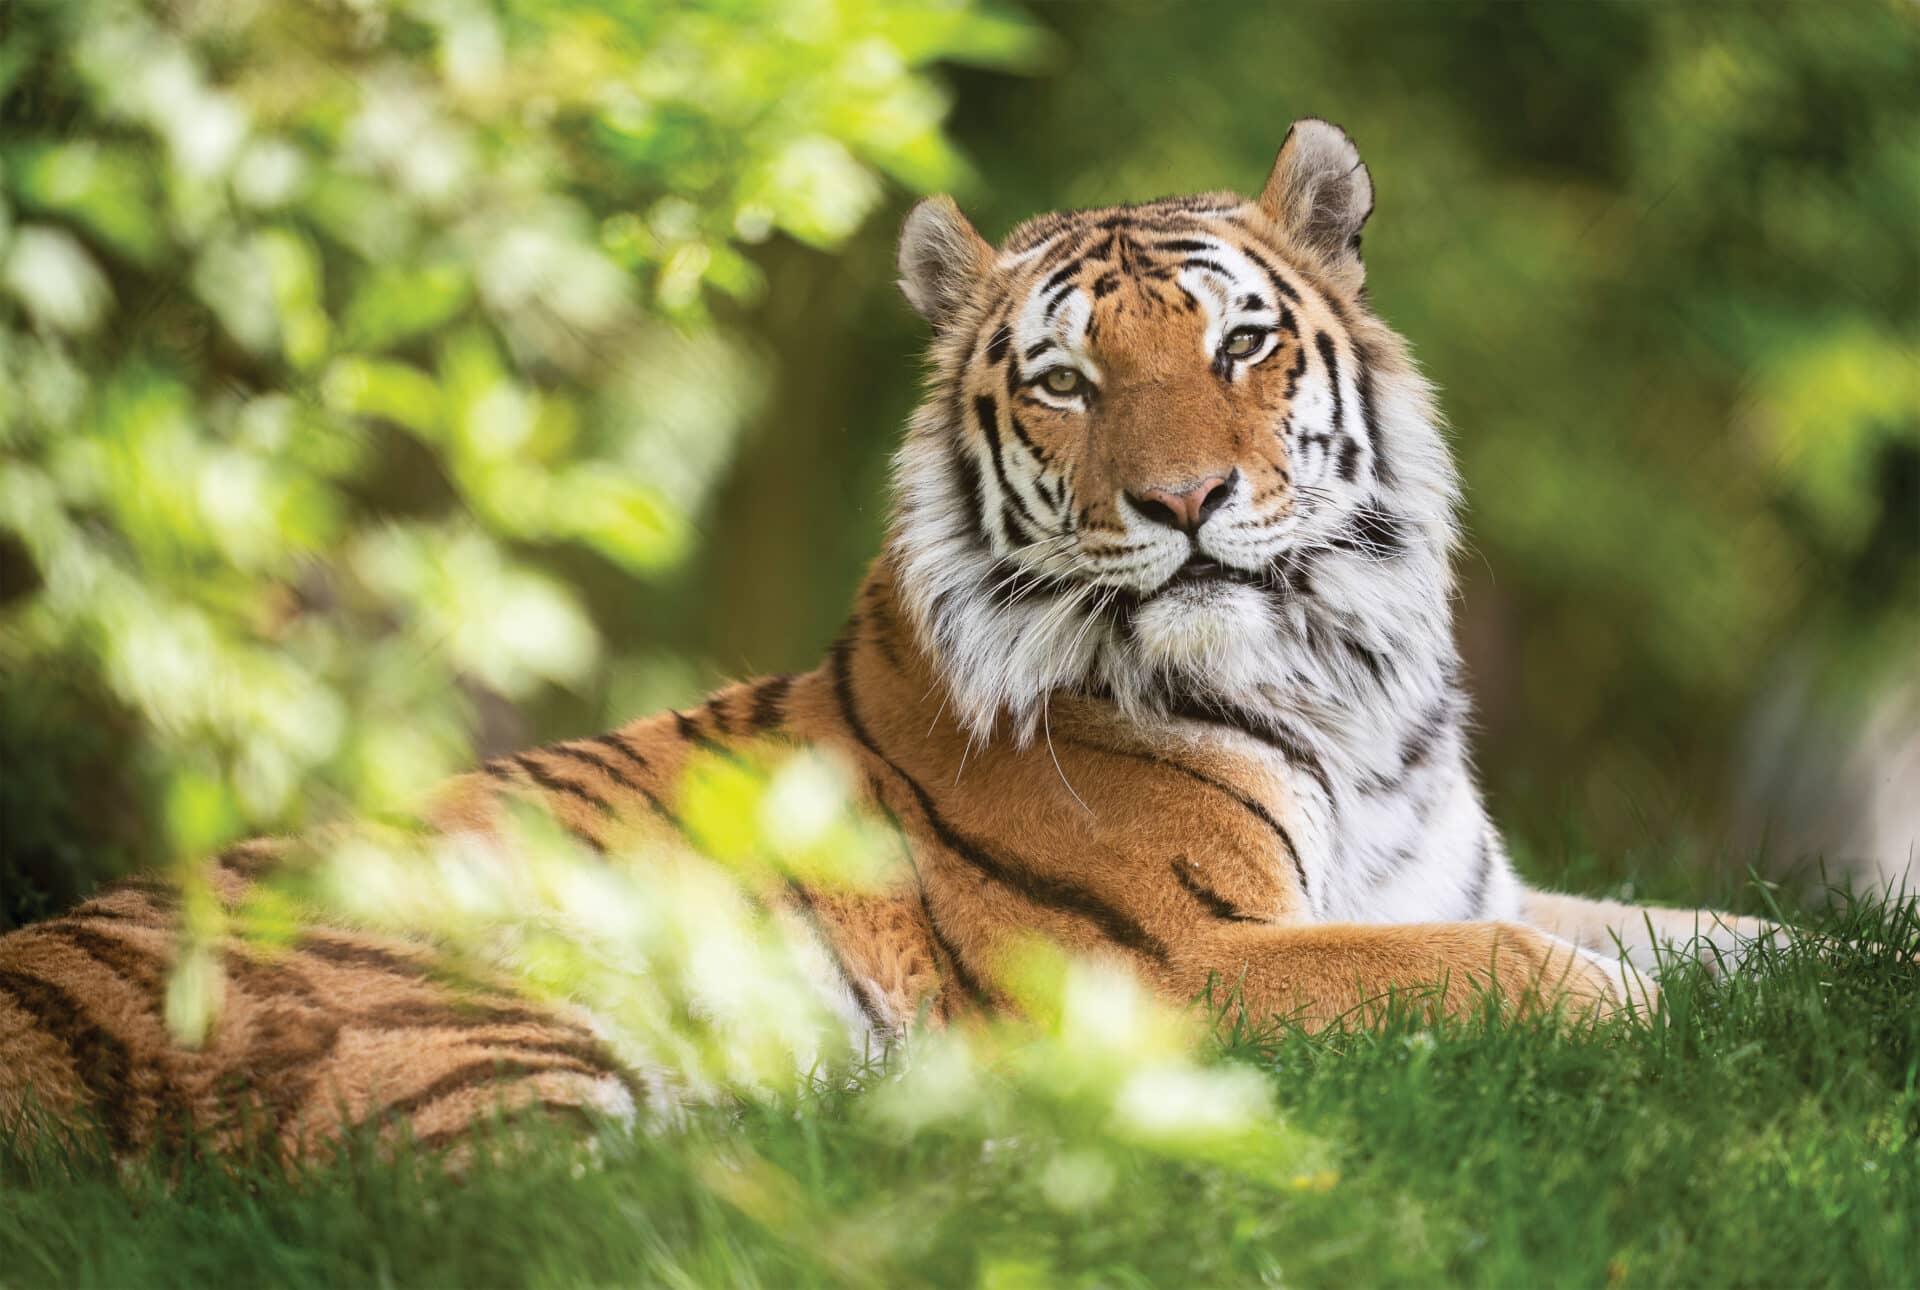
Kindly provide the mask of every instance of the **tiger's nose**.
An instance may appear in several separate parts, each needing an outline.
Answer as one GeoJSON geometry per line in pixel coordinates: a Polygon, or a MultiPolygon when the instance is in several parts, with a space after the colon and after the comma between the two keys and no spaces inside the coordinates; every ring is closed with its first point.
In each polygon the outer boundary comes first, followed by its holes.
{"type": "Polygon", "coordinates": [[[1192,534],[1227,500],[1238,477],[1237,467],[1225,477],[1213,476],[1185,489],[1150,488],[1128,497],[1144,517],[1154,522],[1192,534]]]}

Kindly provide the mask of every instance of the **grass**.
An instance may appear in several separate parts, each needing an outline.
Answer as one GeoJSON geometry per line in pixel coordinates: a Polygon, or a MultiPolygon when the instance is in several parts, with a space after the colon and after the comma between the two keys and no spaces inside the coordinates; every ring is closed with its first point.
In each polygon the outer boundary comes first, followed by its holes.
{"type": "MultiPolygon", "coordinates": [[[[910,1132],[871,1111],[888,1089],[814,1090],[794,1101],[705,1114],[675,1135],[607,1133],[592,1156],[559,1139],[481,1157],[462,1178],[362,1149],[298,1177],[196,1164],[128,1170],[9,1149],[0,1153],[0,1286],[192,1285],[1065,1285],[1911,1286],[1920,1283],[1920,922],[1915,906],[1845,902],[1816,920],[1841,949],[1790,948],[1727,980],[1689,969],[1671,977],[1654,1019],[1579,1029],[1492,1017],[1433,1029],[1402,1015],[1371,1031],[1223,1035],[1218,1060],[1258,1071],[1293,1138],[1287,1162],[1151,1150],[1056,1127],[1053,1110],[1015,1100],[998,1116],[939,1121],[910,1132]]],[[[895,1073],[875,1070],[864,1083],[891,1086],[895,1073]]]]}

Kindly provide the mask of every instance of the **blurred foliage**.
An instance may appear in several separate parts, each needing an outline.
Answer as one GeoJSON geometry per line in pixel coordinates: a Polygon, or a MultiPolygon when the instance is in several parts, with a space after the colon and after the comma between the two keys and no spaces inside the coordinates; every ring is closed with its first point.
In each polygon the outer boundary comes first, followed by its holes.
{"type": "MultiPolygon", "coordinates": [[[[827,1009],[817,982],[839,979],[802,918],[773,912],[788,880],[804,879],[814,892],[858,892],[900,879],[897,838],[859,807],[855,768],[819,751],[770,749],[758,756],[701,756],[691,769],[678,812],[693,846],[636,835],[629,844],[646,862],[612,867],[532,811],[515,821],[508,840],[404,839],[358,830],[319,848],[315,865],[253,894],[248,921],[258,928],[294,927],[287,902],[310,902],[361,925],[422,934],[478,968],[503,966],[538,995],[586,1005],[622,1057],[647,1075],[669,1116],[720,1096],[790,1099],[809,1078],[832,1088],[860,1074],[887,1076],[867,1112],[901,1141],[929,1131],[991,1136],[1042,1123],[1078,1163],[1062,1187],[1101,1190],[1113,1180],[1095,1157],[1102,1148],[1147,1149],[1286,1178],[1300,1170],[1307,1145],[1266,1114],[1270,1098],[1252,1073],[1206,1063],[1206,1014],[1171,1010],[1121,965],[1073,961],[1039,940],[1004,961],[994,980],[1015,999],[1019,1016],[913,1036],[914,1061],[881,1067],[882,1054],[849,1047],[866,1022],[849,1001],[840,1016],[827,1009]]],[[[707,1183],[737,1198],[752,1180],[714,1178],[707,1183]]]]}
{"type": "MultiPolygon", "coordinates": [[[[233,833],[403,806],[478,740],[491,752],[685,701],[721,677],[816,663],[883,528],[886,459],[917,393],[923,332],[892,288],[892,220],[867,217],[913,190],[954,187],[990,236],[1038,209],[1260,182],[1289,119],[1324,114],[1356,134],[1381,196],[1366,242],[1375,301],[1440,383],[1470,489],[1462,631],[1484,727],[1480,758],[1500,816],[1547,871],[1575,852],[1652,852],[1680,897],[1701,868],[1741,869],[1755,857],[1721,848],[1736,749],[1768,695],[1811,693],[1842,729],[1920,653],[1920,81],[1920,22],[1901,0],[1796,7],[1324,4],[1044,6],[1034,22],[943,0],[252,0],[240,4],[17,0],[0,19],[0,867],[0,921],[61,905],[106,871],[179,859],[233,833]]],[[[1773,761],[1847,760],[1811,743],[1773,761]]]]}
{"type": "MultiPolygon", "coordinates": [[[[831,1014],[801,971],[805,964],[833,979],[803,920],[774,915],[772,899],[798,878],[820,893],[867,889],[881,879],[898,843],[875,819],[856,810],[851,769],[815,751],[701,757],[675,806],[687,839],[637,829],[615,848],[632,862],[611,866],[529,806],[516,811],[497,842],[349,826],[289,854],[287,876],[253,890],[233,924],[267,937],[316,913],[404,936],[425,936],[471,967],[504,971],[536,996],[586,1005],[624,1060],[647,1073],[672,1107],[725,1095],[791,1093],[798,1074],[849,1067],[846,1021],[831,1014]]],[[[218,993],[208,990],[199,1007],[217,1012],[218,993]]]]}
{"type": "MultiPolygon", "coordinates": [[[[507,974],[535,999],[588,1009],[595,1029],[641,1079],[640,1128],[670,1136],[687,1155],[690,1191],[715,1197],[802,1249],[819,1245],[842,1275],[889,1285],[890,1247],[951,1212],[952,1196],[938,1190],[914,1198],[867,1242],[821,1241],[820,1220],[840,1221],[826,1200],[756,1155],[753,1135],[730,1141],[711,1154],[696,1132],[713,1103],[751,1114],[860,1086],[871,1091],[854,1112],[872,1137],[905,1150],[980,1152],[984,1143],[1016,1143],[1032,1158],[1046,1206],[1067,1213],[1101,1205],[1139,1167],[1205,1168],[1258,1187],[1323,1191],[1334,1185],[1326,1146],[1274,1112],[1273,1088],[1251,1067],[1222,1062],[1215,1039],[1251,1033],[1205,1007],[1172,1008],[1122,963],[1072,959],[1038,939],[1003,956],[993,978],[1015,1005],[1000,1014],[910,1035],[911,1059],[855,1046],[868,1034],[862,1009],[835,986],[844,972],[817,943],[808,914],[782,907],[790,881],[804,880],[815,895],[860,893],[904,878],[897,836],[859,805],[859,772],[828,752],[770,746],[696,756],[675,811],[685,833],[642,824],[610,848],[631,862],[612,865],[532,808],[512,812],[499,837],[435,836],[346,822],[285,847],[273,876],[248,888],[224,918],[264,952],[295,937],[317,917],[433,943],[448,981],[507,974]]],[[[176,965],[168,1005],[176,1036],[193,1043],[219,1018],[221,958],[189,947],[176,965]]],[[[0,1169],[10,1143],[0,1134],[0,1169]]]]}
{"type": "Polygon", "coordinates": [[[764,358],[713,319],[711,301],[750,302],[763,283],[742,248],[777,234],[834,247],[876,206],[887,180],[913,189],[952,186],[966,171],[939,128],[948,103],[925,69],[942,58],[1009,63],[1033,46],[1025,25],[944,0],[615,0],[289,0],[151,5],[128,0],[23,0],[0,22],[0,686],[6,841],[0,926],[70,897],[104,871],[189,858],[242,831],[294,828],[349,808],[391,812],[470,757],[469,735],[490,698],[525,705],[555,683],[589,691],[615,670],[589,606],[544,564],[572,549],[620,580],[656,578],[686,556],[697,517],[763,387],[764,358]]]}

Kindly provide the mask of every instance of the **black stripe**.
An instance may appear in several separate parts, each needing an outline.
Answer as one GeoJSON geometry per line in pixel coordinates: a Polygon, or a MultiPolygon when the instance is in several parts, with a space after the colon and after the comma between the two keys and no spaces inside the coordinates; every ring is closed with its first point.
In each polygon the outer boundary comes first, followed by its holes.
{"type": "Polygon", "coordinates": [[[1031,437],[1016,413],[1010,413],[1009,418],[1011,427],[1016,437],[1036,462],[1044,467],[1049,461],[1048,455],[1031,437]]]}
{"type": "Polygon", "coordinates": [[[875,1032],[884,1034],[893,1028],[885,1019],[863,985],[853,975],[846,962],[839,945],[827,928],[809,892],[795,879],[788,877],[785,885],[801,906],[804,916],[819,938],[843,983],[856,1002],[868,1024],[875,1032]]]}
{"type": "Polygon", "coordinates": [[[1037,294],[1046,295],[1065,284],[1081,269],[1080,257],[1077,257],[1053,273],[1041,286],[1037,294]]]}
{"type": "Polygon", "coordinates": [[[1278,750],[1292,766],[1303,771],[1316,782],[1330,801],[1334,796],[1331,779],[1322,761],[1304,739],[1277,720],[1232,704],[1218,704],[1189,695],[1173,695],[1169,707],[1173,716],[1230,727],[1278,750]]]}
{"type": "Polygon", "coordinates": [[[1371,366],[1363,353],[1356,358],[1357,368],[1356,373],[1363,432],[1373,453],[1373,473],[1380,483],[1390,486],[1394,483],[1395,477],[1382,446],[1378,424],[1371,366]]]}
{"type": "Polygon", "coordinates": [[[1039,539],[1033,531],[1043,527],[1028,510],[1024,500],[1012,486],[1004,466],[998,422],[998,404],[992,397],[982,395],[973,400],[973,410],[981,433],[986,437],[990,455],[990,462],[1001,493],[1011,505],[1013,523],[1021,529],[1019,545],[1026,546],[1039,539]]]}
{"type": "Polygon", "coordinates": [[[1359,553],[1375,560],[1384,560],[1402,555],[1409,549],[1410,541],[1407,532],[1409,520],[1383,507],[1377,501],[1363,504],[1350,516],[1341,533],[1328,543],[1332,548],[1359,553]]]}
{"type": "Polygon", "coordinates": [[[951,963],[954,978],[974,1004],[987,1004],[991,1002],[987,992],[968,967],[958,949],[948,938],[934,912],[914,854],[912,843],[892,809],[885,800],[883,786],[876,775],[868,774],[868,792],[883,815],[901,847],[901,852],[913,877],[915,888],[936,950],[951,963]]]}
{"type": "Polygon", "coordinates": [[[983,545],[987,544],[991,530],[987,521],[987,505],[981,473],[973,456],[956,427],[956,432],[951,439],[956,467],[960,474],[963,492],[971,499],[975,533],[983,545]]]}
{"type": "Polygon", "coordinates": [[[1296,357],[1286,374],[1287,383],[1283,396],[1290,404],[1293,400],[1297,391],[1300,378],[1304,373],[1307,363],[1307,353],[1305,344],[1301,342],[1295,331],[1296,357]]]}
{"type": "Polygon", "coordinates": [[[1191,239],[1179,239],[1167,241],[1154,241],[1146,244],[1151,250],[1184,253],[1196,253],[1204,255],[1217,250],[1219,246],[1215,243],[1191,239]]]}
{"type": "Polygon", "coordinates": [[[851,677],[851,641],[843,637],[833,652],[836,694],[845,720],[860,745],[898,777],[912,793],[928,825],[942,846],[980,873],[1037,905],[1087,919],[1116,943],[1136,951],[1163,965],[1169,961],[1167,947],[1143,926],[1090,891],[1066,881],[1013,866],[989,854],[981,844],[956,830],[940,815],[928,791],[881,750],[857,715],[851,677]]]}
{"type": "Polygon", "coordinates": [[[328,1010],[337,1006],[337,1001],[331,1003],[323,998],[319,989],[283,956],[265,959],[254,957],[229,944],[222,949],[221,964],[227,977],[249,994],[292,1000],[303,1006],[319,1010],[328,1010]]]}
{"type": "Polygon", "coordinates": [[[1430,714],[1425,722],[1411,734],[1401,750],[1401,773],[1413,770],[1427,761],[1440,735],[1450,728],[1450,720],[1454,705],[1454,699],[1451,695],[1442,701],[1435,712],[1430,714]]]}
{"type": "Polygon", "coordinates": [[[216,856],[216,864],[221,868],[243,879],[253,880],[274,866],[278,858],[273,848],[256,842],[245,842],[228,847],[216,856]]]}
{"type": "Polygon", "coordinates": [[[298,1126],[302,1114],[310,1105],[314,1087],[331,1068],[342,1029],[351,1019],[342,1013],[338,1000],[325,1000],[306,977],[284,961],[256,959],[229,945],[223,948],[221,962],[228,981],[255,1002],[284,1040],[271,1046],[257,1045],[248,1057],[245,1083],[234,1089],[243,1118],[255,1108],[266,1113],[268,1134],[251,1134],[251,1141],[278,1155],[283,1137],[298,1126]]]}
{"type": "Polygon", "coordinates": [[[1490,838],[1483,832],[1481,847],[1477,859],[1475,872],[1467,892],[1468,900],[1466,917],[1471,920],[1483,917],[1493,866],[1493,856],[1490,838]]]}
{"type": "Polygon", "coordinates": [[[1183,267],[1192,268],[1198,268],[1210,271],[1231,282],[1235,280],[1233,275],[1217,261],[1207,257],[1194,257],[1183,261],[1183,267]]]}
{"type": "MultiPolygon", "coordinates": [[[[614,728],[605,733],[584,739],[581,743],[594,743],[617,751],[644,771],[649,767],[649,762],[634,745],[633,741],[614,728]]],[[[632,788],[647,801],[647,808],[681,833],[685,833],[685,826],[659,794],[630,776],[619,782],[632,788]]],[[[564,751],[565,744],[554,751],[564,751]]],[[[572,751],[567,756],[577,756],[572,751]]]]}
{"type": "Polygon", "coordinates": [[[700,731],[696,722],[689,716],[677,710],[670,710],[679,737],[686,741],[698,744],[707,742],[706,736],[700,731]]]}
{"type": "Polygon", "coordinates": [[[603,1045],[593,1040],[568,1039],[546,1040],[519,1039],[509,1036],[490,1035],[471,1037],[468,1042],[483,1043],[489,1046],[515,1049],[521,1053],[549,1056],[564,1056],[588,1065],[609,1075],[617,1075],[622,1067],[603,1045]]]}
{"type": "Polygon", "coordinates": [[[868,608],[868,622],[871,628],[870,638],[879,649],[889,666],[897,673],[904,673],[905,667],[895,645],[895,623],[890,609],[877,594],[868,608]]]}
{"type": "Polygon", "coordinates": [[[1173,859],[1170,866],[1177,881],[1211,916],[1222,920],[1259,923],[1267,920],[1242,913],[1227,900],[1202,884],[1188,871],[1189,867],[1184,863],[1185,857],[1173,859]]]}
{"type": "Polygon", "coordinates": [[[991,995],[967,965],[963,955],[946,934],[932,908],[925,887],[922,883],[919,887],[920,902],[931,934],[937,948],[951,964],[954,978],[972,1002],[983,1005],[991,1003],[991,995]]]}
{"type": "MultiPolygon", "coordinates": [[[[597,1043],[589,1031],[569,1025],[550,1015],[530,1008],[461,998],[449,1001],[414,1000],[380,1005],[354,1012],[348,1018],[353,1025],[374,1030],[420,1030],[441,1029],[471,1031],[492,1027],[519,1026],[577,1035],[574,1043],[597,1043]]],[[[521,1043],[500,1038],[499,1042],[521,1043]]]]}
{"type": "Polygon", "coordinates": [[[986,357],[989,363],[998,363],[1006,357],[1011,338],[1010,329],[1004,322],[996,328],[986,347],[986,357]]]}
{"type": "Polygon", "coordinates": [[[1078,258],[1086,243],[1086,229],[1075,228],[1063,223],[1053,227],[1051,231],[1037,230],[1034,237],[1014,247],[1009,247],[1010,251],[1030,250],[1044,241],[1051,239],[1051,243],[1034,263],[1036,269],[1078,258]]]}
{"type": "MultiPolygon", "coordinates": [[[[540,1098],[518,1108],[517,1114],[526,1114],[537,1111],[555,1120],[568,1122],[584,1134],[596,1132],[601,1126],[601,1120],[584,1106],[551,1098],[540,1098]]],[[[433,1153],[468,1140],[486,1126],[482,1121],[469,1121],[450,1128],[412,1137],[411,1142],[415,1151],[433,1153]]]]}
{"type": "Polygon", "coordinates": [[[1303,895],[1307,892],[1307,879],[1303,864],[1289,832],[1262,803],[1230,784],[1179,761],[1158,754],[1108,746],[1069,736],[1055,736],[1057,741],[1073,744],[1091,751],[1142,762],[1178,773],[1225,795],[1261,822],[1279,841],[1293,867],[1303,895]]]}
{"type": "Polygon", "coordinates": [[[1040,539],[1025,517],[1024,506],[1005,513],[1009,532],[1008,536],[1012,545],[1023,548],[1035,545],[1040,539]]]}
{"type": "Polygon", "coordinates": [[[1241,249],[1267,277],[1279,295],[1297,304],[1301,302],[1300,294],[1282,275],[1277,266],[1251,247],[1242,245],[1241,249]]]}
{"type": "MultiPolygon", "coordinates": [[[[538,787],[575,796],[597,807],[608,815],[614,815],[615,811],[605,800],[581,786],[558,778],[531,762],[525,754],[493,759],[483,764],[482,770],[491,777],[512,784],[520,783],[513,772],[513,767],[519,767],[538,787]]],[[[605,854],[605,846],[597,837],[555,813],[549,815],[571,836],[597,854],[605,854]]]]}
{"type": "Polygon", "coordinates": [[[1341,375],[1336,352],[1331,337],[1325,332],[1316,330],[1314,339],[1316,348],[1327,371],[1333,394],[1333,416],[1332,427],[1335,434],[1341,433],[1343,428],[1344,406],[1341,375]]]}
{"type": "Polygon", "coordinates": [[[78,1000],[59,986],[40,977],[0,968],[0,989],[12,997],[42,1031],[66,1048],[79,1078],[91,1096],[110,1144],[117,1153],[126,1154],[134,1149],[130,1079],[134,1065],[126,1045],[95,1022],[78,1000]]]}
{"type": "Polygon", "coordinates": [[[363,1118],[359,1123],[364,1124],[386,1117],[415,1114],[442,1100],[481,1086],[517,1081],[555,1072],[598,1077],[602,1073],[583,1063],[567,1060],[533,1063],[488,1058],[464,1063],[410,1094],[389,1102],[363,1118]]]}
{"type": "Polygon", "coordinates": [[[985,577],[983,592],[993,604],[1005,608],[1036,595],[1046,596],[1068,594],[1074,590],[1074,584],[1062,577],[1026,569],[1003,558],[994,562],[985,577]]]}
{"type": "Polygon", "coordinates": [[[229,945],[222,950],[221,962],[228,981],[259,1003],[272,1001],[266,1015],[279,1023],[298,1019],[298,1031],[287,1035],[287,1041],[249,1056],[247,1086],[235,1091],[252,1098],[269,1119],[268,1132],[255,1139],[276,1155],[281,1143],[308,1107],[315,1086],[330,1068],[343,1027],[352,1023],[337,999],[325,999],[306,976],[283,960],[260,960],[229,945]],[[294,1009],[281,1011],[289,1002],[294,1009]]]}
{"type": "Polygon", "coordinates": [[[545,747],[541,751],[548,754],[568,758],[596,769],[623,788],[634,792],[645,793],[646,789],[626,772],[606,758],[587,749],[568,744],[558,744],[545,747]]]}
{"type": "Polygon", "coordinates": [[[611,731],[586,738],[583,742],[596,743],[614,749],[631,761],[642,770],[650,768],[650,761],[632,742],[630,738],[618,731],[611,731]]]}
{"type": "Polygon", "coordinates": [[[532,759],[529,754],[514,754],[511,759],[541,788],[573,797],[594,807],[608,815],[616,814],[615,809],[606,798],[581,784],[558,776],[532,759]]]}
{"type": "Polygon", "coordinates": [[[758,732],[785,726],[784,704],[795,678],[792,674],[779,674],[760,681],[754,690],[749,719],[751,727],[758,732]]]}
{"type": "Polygon", "coordinates": [[[1175,233],[1191,225],[1169,217],[1177,207],[1161,212],[1161,203],[1140,203],[1127,206],[1095,222],[1092,227],[1103,230],[1111,230],[1124,228],[1161,233],[1175,233]]]}
{"type": "Polygon", "coordinates": [[[294,943],[297,951],[337,966],[349,966],[434,984],[447,984],[454,976],[441,964],[400,955],[373,945],[335,938],[309,929],[294,943]]]}
{"type": "Polygon", "coordinates": [[[65,941],[94,962],[138,989],[149,993],[163,990],[169,964],[125,939],[109,936],[64,917],[39,925],[36,930],[41,934],[65,941]]]}
{"type": "Polygon", "coordinates": [[[536,1023],[544,1028],[577,1034],[579,1038],[535,1040],[499,1035],[467,1035],[465,1042],[512,1049],[517,1052],[571,1058],[619,1081],[638,1105],[644,1101],[649,1091],[649,1084],[638,1072],[630,1068],[615,1055],[603,1040],[589,1032],[560,1023],[557,1018],[537,1014],[536,1023]]]}
{"type": "Polygon", "coordinates": [[[1369,648],[1356,637],[1346,632],[1338,632],[1337,636],[1345,651],[1364,666],[1376,684],[1383,683],[1385,675],[1390,669],[1390,663],[1386,657],[1369,648]]]}
{"type": "MultiPolygon", "coordinates": [[[[633,743],[629,737],[617,731],[610,731],[578,741],[596,744],[615,750],[643,771],[650,768],[650,761],[633,743]]],[[[624,778],[621,783],[629,785],[643,797],[652,811],[676,830],[684,831],[684,827],[672,811],[657,794],[639,782],[624,778]]]]}
{"type": "Polygon", "coordinates": [[[1358,442],[1352,436],[1340,436],[1339,456],[1336,467],[1338,476],[1343,482],[1352,483],[1356,479],[1359,450],[1358,442]]]}

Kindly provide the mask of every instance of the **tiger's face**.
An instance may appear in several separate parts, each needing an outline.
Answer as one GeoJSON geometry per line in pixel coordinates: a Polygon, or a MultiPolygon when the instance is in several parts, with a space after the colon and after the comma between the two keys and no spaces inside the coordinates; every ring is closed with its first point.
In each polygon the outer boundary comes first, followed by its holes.
{"type": "Polygon", "coordinates": [[[1199,616],[1234,599],[1236,584],[1261,583],[1312,514],[1324,517],[1354,497],[1374,458],[1345,331],[1326,299],[1261,236],[1242,204],[1227,196],[1072,214],[1015,243],[1009,267],[985,285],[998,300],[971,345],[961,389],[976,445],[980,526],[999,555],[1022,569],[1111,589],[1137,611],[1165,598],[1170,612],[1199,616]]]}
{"type": "MultiPolygon", "coordinates": [[[[902,245],[903,289],[935,326],[936,387],[900,460],[901,504],[894,537],[907,605],[950,670],[972,668],[954,687],[964,718],[983,730],[1000,711],[1028,718],[1051,688],[1096,689],[1145,708],[1232,694],[1235,703],[1284,678],[1274,674],[1290,606],[1316,553],[1406,543],[1410,521],[1382,498],[1397,483],[1380,425],[1381,380],[1415,381],[1396,339],[1365,312],[1357,234],[1372,205],[1372,184],[1345,134],[1319,121],[1295,126],[1259,200],[1218,193],[1038,218],[990,248],[945,198],[923,203],[909,219],[902,245]]],[[[1431,427],[1414,453],[1433,457],[1431,427]]]]}

